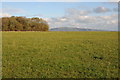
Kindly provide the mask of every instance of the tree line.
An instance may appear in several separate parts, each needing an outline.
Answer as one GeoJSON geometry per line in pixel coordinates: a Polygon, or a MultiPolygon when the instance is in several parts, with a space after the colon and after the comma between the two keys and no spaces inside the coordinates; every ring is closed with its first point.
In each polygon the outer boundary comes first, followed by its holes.
{"type": "Polygon", "coordinates": [[[41,18],[34,17],[34,18],[19,17],[11,16],[13,17],[3,17],[1,18],[2,22],[2,31],[48,31],[49,27],[49,26],[46,21],[41,18]]]}

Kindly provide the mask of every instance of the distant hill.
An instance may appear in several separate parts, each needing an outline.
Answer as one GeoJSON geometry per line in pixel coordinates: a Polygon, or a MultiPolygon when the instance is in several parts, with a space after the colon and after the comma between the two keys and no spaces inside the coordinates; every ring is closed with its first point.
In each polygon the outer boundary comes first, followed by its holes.
{"type": "Polygon", "coordinates": [[[80,28],[68,27],[61,27],[57,28],[52,28],[48,30],[51,31],[102,31],[104,30],[92,29],[84,28],[80,28]]]}

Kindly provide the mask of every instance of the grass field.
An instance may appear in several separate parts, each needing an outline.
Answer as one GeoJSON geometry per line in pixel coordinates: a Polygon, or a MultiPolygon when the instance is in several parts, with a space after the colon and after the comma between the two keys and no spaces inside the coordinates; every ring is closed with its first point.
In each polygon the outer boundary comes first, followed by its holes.
{"type": "Polygon", "coordinates": [[[113,78],[117,78],[118,76],[118,33],[116,32],[3,32],[2,34],[3,36],[2,41],[3,47],[2,45],[3,54],[2,61],[3,61],[2,65],[4,66],[2,68],[3,72],[3,78],[108,78],[112,77],[113,78]]]}

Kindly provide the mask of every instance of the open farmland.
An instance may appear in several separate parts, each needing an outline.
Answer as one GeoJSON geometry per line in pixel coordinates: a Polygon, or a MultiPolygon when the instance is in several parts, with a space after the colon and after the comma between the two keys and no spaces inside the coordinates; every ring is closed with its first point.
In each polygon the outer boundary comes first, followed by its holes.
{"type": "Polygon", "coordinates": [[[108,78],[112,77],[114,78],[118,77],[118,33],[116,32],[96,32],[93,31],[89,32],[3,32],[2,45],[3,43],[2,49],[3,53],[2,62],[3,78],[54,78],[108,78]]]}

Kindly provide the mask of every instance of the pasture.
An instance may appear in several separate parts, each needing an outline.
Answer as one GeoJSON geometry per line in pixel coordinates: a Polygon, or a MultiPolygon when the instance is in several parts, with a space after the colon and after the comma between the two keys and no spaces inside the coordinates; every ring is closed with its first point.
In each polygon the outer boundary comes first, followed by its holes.
{"type": "Polygon", "coordinates": [[[116,32],[103,32],[87,31],[85,32],[2,32],[2,60],[2,72],[3,78],[112,78],[117,78],[118,76],[118,33],[116,32]]]}

